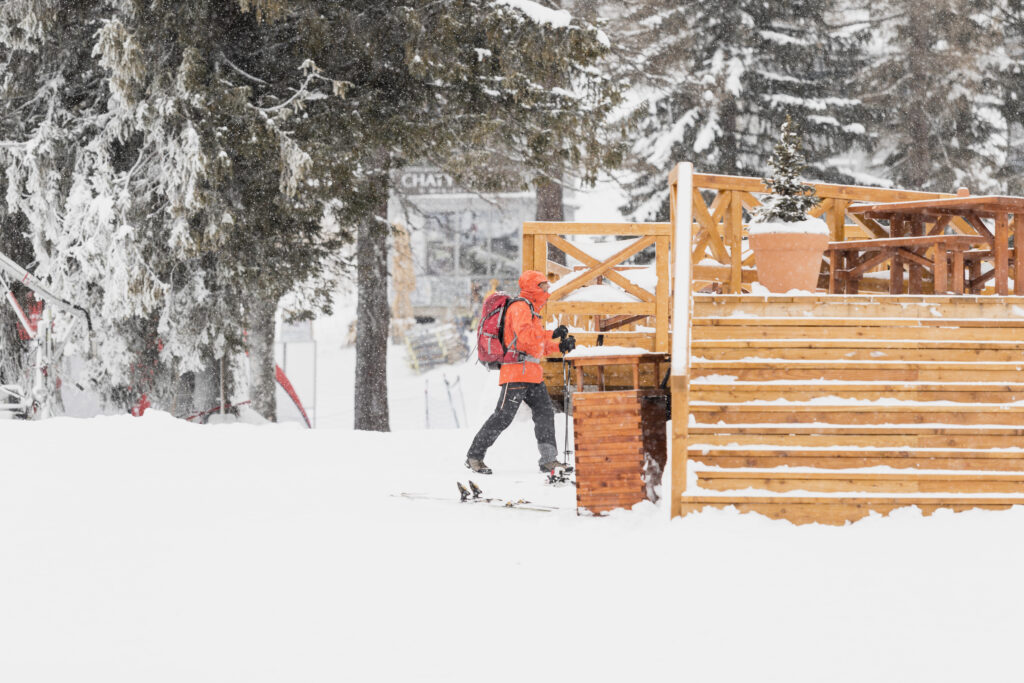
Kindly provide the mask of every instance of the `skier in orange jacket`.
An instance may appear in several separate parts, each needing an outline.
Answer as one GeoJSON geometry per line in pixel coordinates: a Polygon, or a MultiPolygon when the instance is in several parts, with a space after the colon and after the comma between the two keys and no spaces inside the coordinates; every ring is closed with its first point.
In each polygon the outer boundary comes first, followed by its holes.
{"type": "Polygon", "coordinates": [[[552,333],[545,329],[539,312],[548,300],[548,283],[542,272],[526,271],[519,278],[520,296],[527,301],[514,301],[506,308],[503,337],[505,348],[519,353],[521,361],[502,364],[498,378],[502,389],[495,410],[476,435],[467,454],[466,467],[480,474],[489,474],[493,471],[483,463],[486,451],[511,423],[521,403],[526,402],[533,412],[534,428],[540,454],[538,463],[541,472],[549,472],[558,465],[554,421],[554,409],[544,382],[540,359],[556,352],[567,352],[575,348],[575,338],[568,335],[566,326],[561,326],[552,333]]]}

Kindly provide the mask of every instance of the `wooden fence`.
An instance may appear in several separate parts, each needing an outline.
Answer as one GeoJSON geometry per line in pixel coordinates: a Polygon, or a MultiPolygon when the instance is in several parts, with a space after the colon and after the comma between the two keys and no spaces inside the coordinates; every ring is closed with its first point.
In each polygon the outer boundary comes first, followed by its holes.
{"type": "MultiPolygon", "coordinates": [[[[692,193],[693,249],[693,289],[698,290],[710,287],[723,293],[740,293],[743,285],[756,279],[752,253],[743,254],[742,241],[750,216],[769,192],[760,178],[694,173],[692,193]]],[[[878,203],[942,198],[956,196],[951,194],[817,183],[808,183],[814,187],[822,203],[809,214],[824,219],[829,227],[832,241],[878,237],[889,237],[888,229],[871,219],[848,213],[847,208],[854,202],[878,203]]],[[[672,224],[674,224],[677,202],[675,194],[677,169],[673,169],[670,176],[672,224]]],[[[974,230],[961,220],[952,222],[953,228],[966,234],[975,234],[974,230]]]]}
{"type": "Polygon", "coordinates": [[[523,270],[538,270],[549,275],[567,275],[573,270],[549,258],[549,245],[583,264],[572,280],[553,290],[545,311],[547,321],[554,317],[586,332],[573,331],[579,345],[594,346],[601,335],[605,345],[632,346],[663,352],[669,350],[670,308],[671,299],[669,270],[672,235],[670,223],[604,223],[528,222],[523,225],[523,270]],[[616,253],[602,260],[593,256],[566,239],[567,236],[631,236],[616,253]],[[650,247],[654,248],[654,268],[657,282],[652,291],[630,280],[624,262],[650,247]],[[635,301],[604,301],[567,299],[584,287],[596,284],[606,279],[619,287],[635,301]],[[638,322],[653,321],[653,332],[633,330],[638,322]]]}

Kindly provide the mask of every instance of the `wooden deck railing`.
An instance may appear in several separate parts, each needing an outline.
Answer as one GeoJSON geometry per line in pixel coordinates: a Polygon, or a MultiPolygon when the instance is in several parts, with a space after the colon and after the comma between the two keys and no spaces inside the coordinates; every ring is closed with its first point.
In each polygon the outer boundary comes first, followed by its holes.
{"type": "Polygon", "coordinates": [[[665,352],[669,351],[670,301],[670,266],[671,226],[667,223],[607,223],[525,222],[523,228],[523,269],[540,271],[549,274],[567,275],[573,270],[549,259],[549,245],[583,264],[578,274],[563,286],[553,289],[545,311],[547,323],[553,316],[577,329],[574,334],[581,345],[594,345],[598,334],[617,341],[605,341],[605,345],[640,346],[654,351],[665,352]],[[602,260],[593,256],[565,237],[581,235],[630,236],[637,238],[627,242],[613,255],[602,260]],[[629,280],[626,261],[652,246],[655,252],[653,262],[657,283],[652,291],[629,280]],[[596,284],[604,278],[615,284],[635,301],[595,301],[565,300],[568,296],[584,287],[596,284]],[[654,332],[616,332],[649,320],[654,332]]]}
{"type": "MultiPolygon", "coordinates": [[[[768,192],[760,178],[693,173],[692,218],[695,234],[693,242],[694,286],[699,289],[717,282],[722,293],[740,293],[743,285],[755,280],[753,256],[742,254],[742,238],[751,214],[768,192]]],[[[844,241],[850,238],[889,237],[888,230],[874,220],[846,212],[853,202],[877,203],[951,197],[956,195],[895,189],[815,183],[808,183],[814,187],[822,203],[809,214],[824,219],[829,226],[832,241],[844,241]]],[[[954,222],[954,228],[960,227],[969,234],[975,232],[967,225],[954,222]]],[[[677,202],[670,204],[674,224],[677,202]]],[[[674,168],[670,175],[670,187],[673,175],[677,172],[674,168]]]]}

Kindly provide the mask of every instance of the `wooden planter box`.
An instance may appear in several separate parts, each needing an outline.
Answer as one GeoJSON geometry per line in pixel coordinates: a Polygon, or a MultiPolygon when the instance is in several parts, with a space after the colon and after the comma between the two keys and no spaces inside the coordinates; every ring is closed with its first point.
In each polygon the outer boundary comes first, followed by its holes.
{"type": "Polygon", "coordinates": [[[636,389],[620,391],[577,392],[572,397],[573,408],[578,510],[599,514],[620,507],[626,509],[648,498],[648,483],[656,484],[666,463],[666,392],[659,389],[636,389]],[[656,467],[647,468],[648,458],[657,463],[656,467]]]}

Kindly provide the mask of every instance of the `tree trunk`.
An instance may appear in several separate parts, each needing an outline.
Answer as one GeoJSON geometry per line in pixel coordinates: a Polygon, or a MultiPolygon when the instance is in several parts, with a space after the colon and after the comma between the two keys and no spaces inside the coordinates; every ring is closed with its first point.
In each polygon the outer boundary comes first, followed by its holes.
{"type": "MultiPolygon", "coordinates": [[[[204,359],[204,367],[200,370],[193,373],[193,392],[192,401],[194,413],[204,413],[220,406],[219,381],[219,361],[211,357],[204,359]]],[[[204,421],[205,417],[199,421],[204,421]]]]}
{"type": "Polygon", "coordinates": [[[717,171],[724,174],[733,175],[749,173],[750,169],[741,169],[740,164],[738,146],[738,140],[742,132],[738,128],[738,109],[734,96],[727,96],[721,105],[720,124],[722,132],[717,141],[719,156],[720,160],[717,171]]]}
{"type": "Polygon", "coordinates": [[[547,178],[540,178],[536,186],[536,198],[537,202],[536,221],[564,221],[563,190],[562,185],[547,178]]]}
{"type": "MultiPolygon", "coordinates": [[[[537,205],[536,216],[536,221],[564,221],[563,186],[545,177],[538,180],[536,187],[536,201],[537,205]]],[[[561,250],[553,248],[549,243],[548,248],[548,259],[564,265],[566,264],[566,256],[561,250]]]]}
{"type": "Polygon", "coordinates": [[[390,320],[390,311],[387,295],[388,226],[387,211],[389,180],[387,163],[376,177],[372,214],[364,218],[358,227],[357,240],[357,289],[358,287],[354,425],[357,430],[390,431],[386,369],[390,320]]]}
{"type": "Polygon", "coordinates": [[[276,422],[276,389],[274,343],[277,297],[266,299],[257,299],[250,314],[249,323],[250,398],[252,408],[267,420],[276,422]]]}
{"type": "MultiPolygon", "coordinates": [[[[928,109],[930,79],[928,78],[929,64],[934,36],[934,28],[927,22],[912,21],[910,40],[906,57],[909,74],[908,93],[903,104],[903,111],[907,114],[906,127],[908,140],[913,142],[909,146],[906,163],[901,174],[906,185],[912,188],[934,190],[939,189],[932,176],[933,166],[933,153],[932,116],[928,109]]],[[[945,192],[953,188],[940,188],[945,192]]]]}

